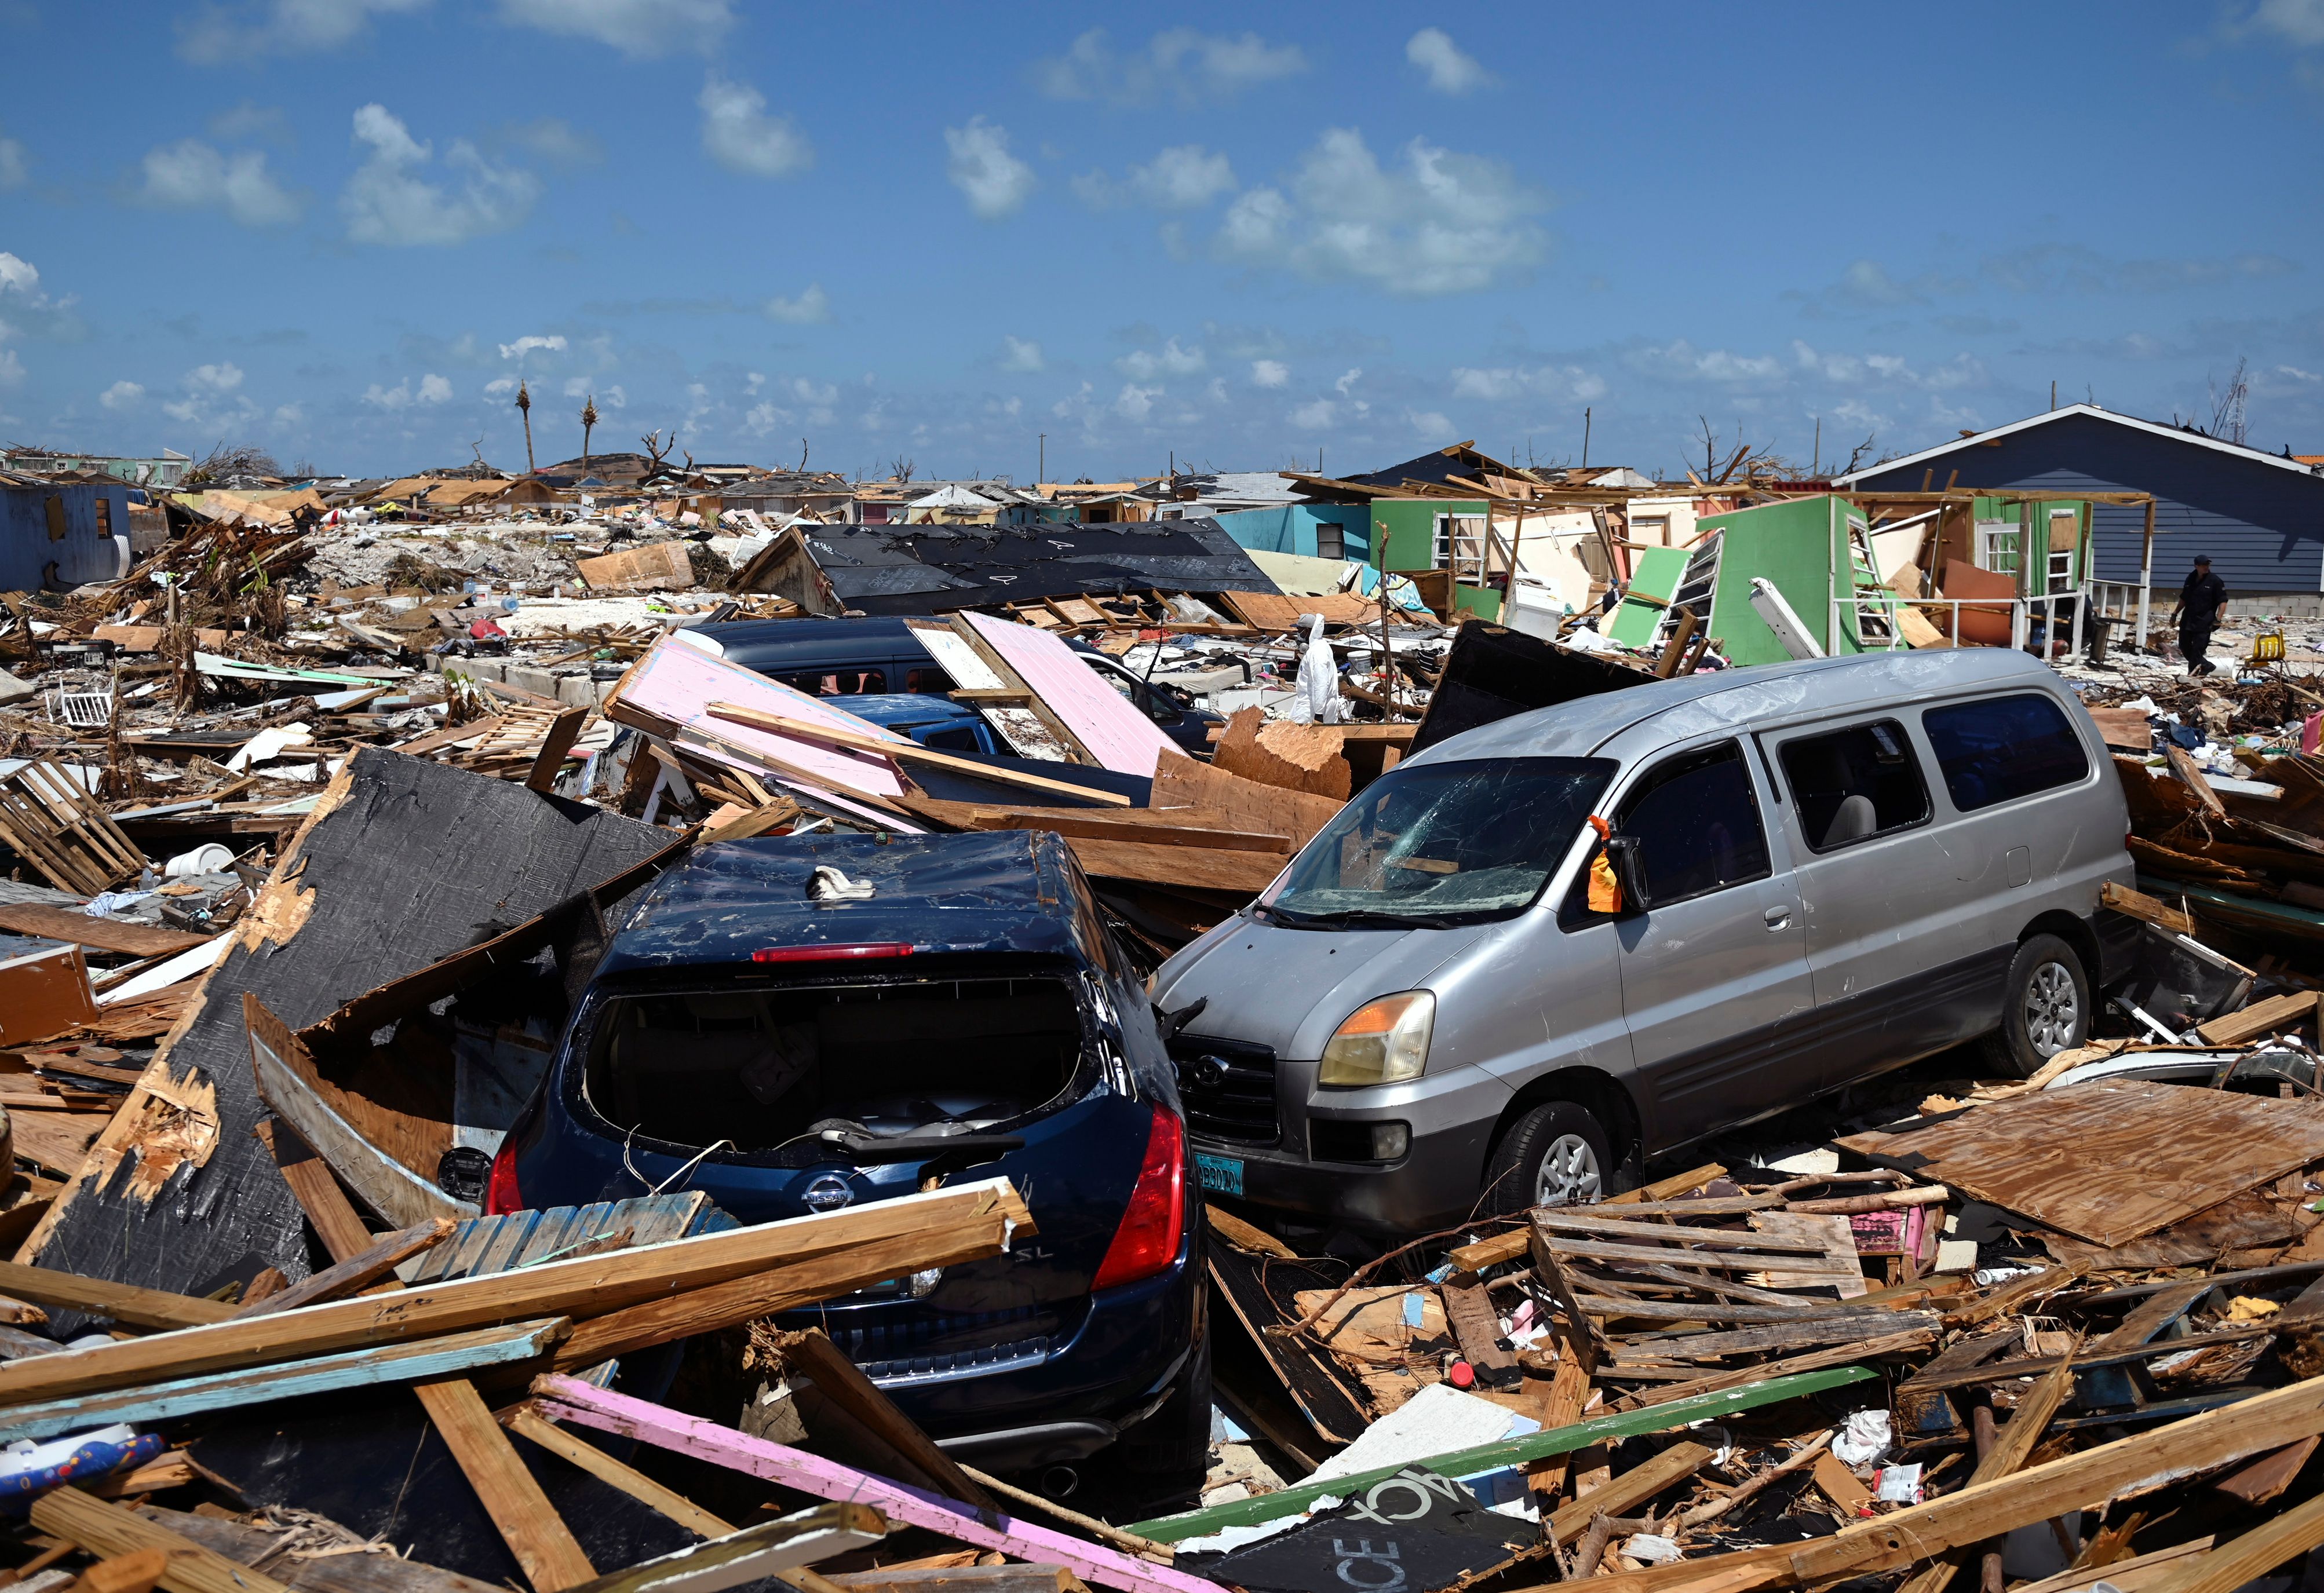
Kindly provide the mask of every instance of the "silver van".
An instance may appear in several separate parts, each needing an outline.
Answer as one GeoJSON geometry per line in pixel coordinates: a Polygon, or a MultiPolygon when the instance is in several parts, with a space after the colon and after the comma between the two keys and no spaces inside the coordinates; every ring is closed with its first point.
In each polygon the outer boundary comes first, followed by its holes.
{"type": "Polygon", "coordinates": [[[1359,793],[1253,905],[1172,957],[1154,982],[1205,1189],[1376,1229],[1425,1231],[1482,1211],[1593,1199],[1628,1187],[1646,1158],[1981,1036],[1995,1064],[2023,1073],[2089,1034],[2095,989],[2126,963],[2130,944],[2097,911],[2103,883],[2133,880],[2125,798],[2097,728],[2072,692],[2035,658],[1983,648],[1818,659],[1655,682],[1513,716],[1434,745],[1359,793]]]}

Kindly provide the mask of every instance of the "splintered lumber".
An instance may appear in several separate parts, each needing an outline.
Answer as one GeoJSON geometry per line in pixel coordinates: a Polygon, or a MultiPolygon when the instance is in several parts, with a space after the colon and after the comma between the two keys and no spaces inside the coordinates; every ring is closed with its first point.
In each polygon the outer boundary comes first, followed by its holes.
{"type": "Polygon", "coordinates": [[[550,789],[566,759],[592,710],[585,706],[570,706],[558,713],[547,730],[524,782],[528,788],[545,793],[550,789]]]}
{"type": "Polygon", "coordinates": [[[1694,1442],[1681,1441],[1581,1497],[1560,1507],[1543,1524],[1544,1535],[1562,1546],[1585,1532],[1594,1515],[1621,1516],[1698,1471],[1711,1457],[1711,1450],[1694,1442]]]}
{"type": "Polygon", "coordinates": [[[69,1541],[98,1556],[114,1557],[158,1548],[168,1555],[168,1567],[159,1580],[170,1593],[288,1593],[281,1583],[261,1572],[235,1562],[123,1506],[96,1498],[69,1484],[39,1496],[31,1504],[30,1519],[35,1530],[69,1541]]]}
{"type": "Polygon", "coordinates": [[[583,1584],[578,1593],[710,1593],[881,1542],[889,1527],[879,1511],[864,1504],[841,1502],[801,1511],[661,1555],[583,1584]]]}
{"type": "Polygon", "coordinates": [[[254,1131],[277,1165],[288,1187],[336,1264],[359,1257],[374,1241],[325,1163],[290,1126],[272,1118],[260,1120],[254,1131]]]}
{"type": "Polygon", "coordinates": [[[906,804],[916,812],[940,806],[968,808],[965,827],[976,830],[1032,829],[1052,831],[1065,836],[1284,855],[1293,850],[1289,835],[1210,826],[1192,821],[1170,823],[1170,815],[1133,808],[1120,813],[1070,809],[991,809],[966,804],[940,804],[924,799],[906,804]]]}
{"type": "Polygon", "coordinates": [[[836,1349],[820,1330],[778,1332],[774,1340],[787,1367],[806,1375],[821,1395],[908,1460],[949,1497],[979,1507],[998,1507],[993,1496],[973,1480],[852,1362],[836,1349]]]}
{"type": "MultiPolygon", "coordinates": [[[[1759,1235],[1726,1229],[1702,1229],[1597,1217],[1560,1208],[1535,1213],[1534,1222],[1554,1234],[1570,1234],[1611,1241],[1632,1239],[1664,1242],[1677,1246],[1739,1245],[1750,1249],[1821,1257],[1825,1246],[1817,1239],[1773,1234],[1759,1235]]],[[[1681,1261],[1706,1266],[1741,1266],[1757,1267],[1768,1265],[1768,1257],[1751,1257],[1739,1259],[1660,1248],[1646,1251],[1609,1243],[1586,1249],[1561,1236],[1554,1240],[1562,1252],[1618,1259],[1681,1261]]]]}
{"type": "Polygon", "coordinates": [[[1254,896],[1267,888],[1288,861],[1281,854],[1067,835],[1066,842],[1085,872],[1095,877],[1227,892],[1238,896],[1254,896]]]}
{"type": "Polygon", "coordinates": [[[1133,1593],[1216,1593],[1216,1584],[1100,1547],[992,1509],[980,1511],[810,1454],[567,1377],[551,1376],[535,1379],[532,1390],[544,1415],[617,1433],[815,1496],[870,1505],[894,1523],[927,1528],[971,1545],[1065,1566],[1085,1580],[1133,1593]]]}
{"type": "Polygon", "coordinates": [[[0,930],[45,939],[69,941],[95,950],[139,957],[174,955],[203,944],[210,937],[142,924],[91,916],[79,911],[34,904],[0,904],[0,930]]]}
{"type": "Polygon", "coordinates": [[[2225,806],[2200,768],[2187,750],[2167,741],[2163,749],[2166,760],[2172,771],[2194,795],[2206,812],[2214,819],[2225,819],[2227,815],[2225,806]]]}
{"type": "MultiPolygon", "coordinates": [[[[1724,1165],[1708,1164],[1629,1191],[1609,1196],[1589,1210],[1666,1202],[1702,1187],[1726,1173],[1724,1165]]],[[[1526,1255],[1529,1242],[1529,1223],[1452,1250],[1448,1258],[1456,1270],[1477,1272],[1526,1255]]],[[[1536,1208],[1527,1218],[1548,1212],[1561,1212],[1567,1208],[1536,1208]]],[[[1755,1197],[1768,1205],[1781,1204],[1780,1197],[1755,1197]]],[[[1682,1209],[1710,1214],[1711,1208],[1689,1205],[1682,1209]]]]}
{"type": "Polygon", "coordinates": [[[543,1448],[634,1497],[671,1520],[706,1538],[724,1537],[736,1530],[732,1524],[606,1453],[604,1450],[563,1432],[528,1404],[515,1406],[500,1417],[505,1428],[543,1448]]]}
{"type": "Polygon", "coordinates": [[[234,1409],[316,1394],[338,1393],[386,1383],[438,1380],[452,1374],[531,1360],[547,1355],[570,1328],[567,1320],[556,1319],[324,1356],[291,1363],[151,1383],[143,1386],[0,1410],[0,1441],[41,1438],[117,1423],[161,1422],[213,1410],[234,1409]]]}
{"type": "Polygon", "coordinates": [[[401,1228],[437,1220],[478,1216],[475,1204],[452,1199],[434,1183],[380,1148],[388,1137],[371,1122],[351,1122],[342,1110],[357,1112],[370,1104],[351,1091],[338,1091],[336,1104],[322,1084],[319,1071],[303,1042],[271,1012],[254,992],[245,992],[242,1000],[258,1096],[297,1131],[374,1211],[401,1228]]]}
{"type": "Polygon", "coordinates": [[[738,1282],[760,1297],[778,1297],[814,1263],[815,1285],[834,1296],[898,1275],[896,1256],[914,1249],[922,1256],[903,1273],[1003,1252],[1010,1236],[1035,1232],[1031,1214],[1007,1179],[994,1178],[838,1211],[437,1284],[383,1295],[369,1295],[0,1365],[0,1407],[124,1386],[161,1377],[261,1364],[551,1315],[615,1314],[650,1304],[684,1335],[688,1295],[738,1282]]]}
{"type": "Polygon", "coordinates": [[[0,1294],[35,1301],[44,1305],[72,1308],[96,1317],[139,1327],[169,1330],[220,1322],[236,1315],[237,1308],[221,1302],[112,1283],[66,1272],[0,1261],[0,1294]]]}
{"type": "Polygon", "coordinates": [[[1915,1128],[1849,1135],[1833,1142],[1878,1161],[1906,1162],[1919,1176],[1934,1179],[2091,1244],[2109,1248],[2124,1245],[2324,1156],[2324,1119],[2303,1105],[2223,1091],[2114,1078],[2024,1095],[1915,1128]],[[2166,1137],[2154,1134],[2157,1122],[2172,1126],[2166,1137]]]}
{"type": "Polygon", "coordinates": [[[1130,797],[1118,793],[1053,779],[999,763],[983,762],[939,751],[907,739],[887,741],[735,704],[713,702],[706,709],[710,715],[766,732],[902,762],[941,768],[998,783],[1074,796],[1078,799],[1122,806],[1133,806],[1130,797]]]}
{"type": "Polygon", "coordinates": [[[2229,1593],[2324,1544],[2324,1496],[2319,1496],[2272,1519],[2254,1530],[2188,1560],[2161,1581],[2153,1584],[2148,1593],[2229,1593]]]}
{"type": "Polygon", "coordinates": [[[1522,1375],[1515,1355],[1501,1339],[1498,1320],[1483,1285],[1458,1285],[1448,1283],[1439,1287],[1446,1315],[1464,1358],[1469,1362],[1480,1386],[1510,1389],[1521,1384],[1522,1375]]]}
{"type": "Polygon", "coordinates": [[[281,1554],[282,1534],[226,1517],[174,1511],[148,1505],[134,1507],[139,1515],[243,1565],[272,1564],[291,1588],[302,1593],[507,1593],[507,1589],[430,1565],[377,1553],[326,1553],[310,1559],[281,1554]]]}
{"type": "Polygon", "coordinates": [[[2195,922],[2190,916],[2149,895],[2108,880],[2101,888],[2100,905],[2175,935],[2194,935],[2195,922]]]}
{"type": "Polygon", "coordinates": [[[358,1254],[243,1307],[234,1314],[241,1318],[276,1312],[355,1294],[390,1274],[401,1263],[445,1241],[456,1232],[459,1225],[447,1218],[435,1218],[408,1229],[384,1235],[358,1254]]]}
{"type": "MultiPolygon", "coordinates": [[[[1597,1418],[1409,1463],[1457,1478],[1566,1454],[1599,1442],[1673,1429],[1875,1378],[1878,1375],[1868,1367],[1852,1366],[1770,1378],[1718,1393],[1597,1418]]],[[[1129,1530],[1167,1543],[1205,1535],[1232,1525],[1250,1525],[1304,1512],[1325,1494],[1350,1498],[1404,1469],[1393,1466],[1321,1482],[1301,1484],[1265,1495],[1159,1519],[1131,1524],[1129,1530]]]]}
{"type": "Polygon", "coordinates": [[[148,1549],[104,1560],[90,1567],[69,1588],[68,1593],[151,1593],[168,1568],[169,1553],[162,1549],[148,1549]]]}

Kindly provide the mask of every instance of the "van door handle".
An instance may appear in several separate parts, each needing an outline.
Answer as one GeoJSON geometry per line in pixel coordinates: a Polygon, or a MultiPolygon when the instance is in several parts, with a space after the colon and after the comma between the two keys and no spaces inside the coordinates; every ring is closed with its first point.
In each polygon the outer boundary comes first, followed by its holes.
{"type": "Polygon", "coordinates": [[[1766,908],[1763,916],[1765,923],[1771,931],[1778,931],[1787,927],[1791,916],[1791,907],[1787,905],[1779,905],[1766,908]]]}

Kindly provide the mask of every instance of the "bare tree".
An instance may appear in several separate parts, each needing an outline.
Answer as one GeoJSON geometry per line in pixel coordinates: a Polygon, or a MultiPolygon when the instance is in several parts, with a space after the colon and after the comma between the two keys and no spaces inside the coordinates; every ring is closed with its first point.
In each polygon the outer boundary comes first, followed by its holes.
{"type": "Polygon", "coordinates": [[[2247,358],[2241,356],[2226,389],[2222,391],[2215,382],[2208,382],[2213,414],[2208,430],[2210,437],[2239,445],[2245,444],[2247,394],[2247,358]]]}
{"type": "Polygon", "coordinates": [[[663,465],[669,452],[676,447],[678,435],[673,428],[669,443],[661,442],[661,431],[658,428],[641,438],[651,460],[654,470],[659,471],[663,465]]]}
{"type": "Polygon", "coordinates": [[[912,479],[916,465],[914,461],[899,455],[891,462],[891,479],[899,483],[908,483],[912,479]]]}
{"type": "Polygon", "coordinates": [[[1731,447],[1720,441],[1704,416],[1698,415],[1704,464],[1697,479],[1704,484],[1725,484],[1758,476],[1787,474],[1792,471],[1788,463],[1766,446],[1753,444],[1746,439],[1739,421],[1737,426],[1735,442],[1731,447]]]}
{"type": "Polygon", "coordinates": [[[1853,474],[1866,456],[1872,453],[1877,440],[1877,433],[1868,435],[1862,442],[1852,448],[1846,465],[1838,474],[1843,477],[1853,474]]]}
{"type": "Polygon", "coordinates": [[[258,477],[282,478],[283,469],[272,455],[256,444],[226,445],[221,441],[187,473],[181,484],[196,488],[217,484],[240,477],[258,477]]]}

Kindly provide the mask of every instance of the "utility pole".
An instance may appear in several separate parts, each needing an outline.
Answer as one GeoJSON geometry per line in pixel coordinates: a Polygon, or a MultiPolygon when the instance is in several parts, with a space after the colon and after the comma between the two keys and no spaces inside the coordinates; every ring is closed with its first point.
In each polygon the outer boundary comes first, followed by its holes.
{"type": "Polygon", "coordinates": [[[1821,419],[1819,416],[1815,418],[1814,440],[1812,448],[1812,460],[1811,477],[1814,478],[1819,474],[1821,419]]]}
{"type": "Polygon", "coordinates": [[[1581,461],[1582,468],[1587,469],[1591,434],[1591,419],[1592,412],[1591,407],[1585,407],[1585,431],[1581,461]]]}
{"type": "Polygon", "coordinates": [[[2051,384],[2051,392],[2050,408],[2053,412],[2057,407],[2057,382],[2053,379],[2051,384]]]}
{"type": "Polygon", "coordinates": [[[1036,486],[1046,481],[1046,434],[1039,434],[1039,462],[1037,469],[1036,486]]]}
{"type": "Polygon", "coordinates": [[[526,383],[521,378],[520,390],[513,405],[520,410],[522,419],[527,447],[528,474],[537,474],[537,467],[534,458],[533,446],[530,429],[530,410],[531,403],[526,383]]]}
{"type": "Polygon", "coordinates": [[[582,459],[582,472],[585,478],[588,474],[591,433],[599,418],[594,404],[594,393],[586,399],[580,419],[585,429],[585,443],[582,459]]]}

